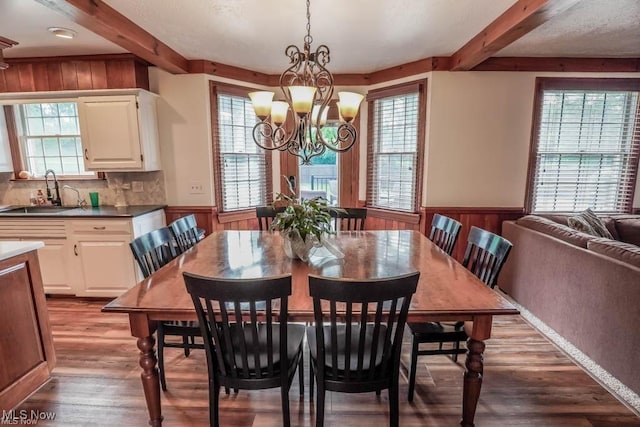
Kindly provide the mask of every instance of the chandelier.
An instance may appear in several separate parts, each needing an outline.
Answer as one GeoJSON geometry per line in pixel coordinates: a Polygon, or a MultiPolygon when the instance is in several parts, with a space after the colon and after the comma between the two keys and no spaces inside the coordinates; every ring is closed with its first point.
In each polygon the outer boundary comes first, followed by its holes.
{"type": "Polygon", "coordinates": [[[349,150],[357,140],[357,132],[352,123],[358,112],[359,106],[363,98],[360,94],[348,92],[339,92],[337,105],[340,121],[336,134],[333,138],[323,135],[321,129],[326,123],[334,88],[333,76],[325,67],[330,61],[329,48],[325,45],[320,45],[313,53],[311,49],[312,38],[310,34],[310,0],[306,1],[307,30],[302,51],[295,45],[289,45],[285,50],[285,54],[290,60],[291,65],[281,74],[279,82],[285,101],[273,101],[274,92],[262,91],[249,93],[255,113],[260,120],[253,128],[253,138],[257,145],[264,149],[286,151],[301,158],[302,164],[309,164],[312,158],[323,154],[327,148],[336,152],[343,152],[349,150]],[[294,122],[292,126],[284,126],[290,116],[294,122]],[[289,115],[289,108],[294,113],[289,115]]]}

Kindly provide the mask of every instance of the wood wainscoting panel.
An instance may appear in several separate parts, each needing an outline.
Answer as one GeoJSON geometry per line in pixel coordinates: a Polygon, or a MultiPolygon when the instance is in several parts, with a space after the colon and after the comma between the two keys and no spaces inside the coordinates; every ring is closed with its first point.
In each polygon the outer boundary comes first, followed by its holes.
{"type": "Polygon", "coordinates": [[[440,214],[454,219],[462,223],[462,228],[452,256],[461,261],[464,255],[468,234],[472,226],[481,228],[499,235],[502,233],[502,222],[504,221],[517,219],[525,215],[524,208],[504,207],[421,207],[422,226],[421,231],[428,236],[431,228],[431,224],[434,214],[440,214]]]}
{"type": "Polygon", "coordinates": [[[149,90],[149,81],[147,67],[147,63],[130,54],[121,55],[100,55],[38,58],[8,58],[9,68],[0,72],[0,92],[8,93],[16,92],[111,89],[139,88],[149,90]]]}
{"type": "Polygon", "coordinates": [[[217,218],[217,210],[215,206],[169,206],[165,208],[165,213],[167,225],[180,218],[191,214],[195,215],[196,221],[198,227],[205,230],[205,235],[210,235],[213,231],[220,230],[217,218]]]}

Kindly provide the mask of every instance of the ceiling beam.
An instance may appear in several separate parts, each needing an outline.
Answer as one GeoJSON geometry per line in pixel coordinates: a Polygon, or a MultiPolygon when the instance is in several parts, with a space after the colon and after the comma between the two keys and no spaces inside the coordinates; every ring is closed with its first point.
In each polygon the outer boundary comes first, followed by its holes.
{"type": "Polygon", "coordinates": [[[581,0],[519,0],[451,56],[452,71],[463,71],[470,70],[494,54],[552,18],[562,13],[581,0]]]}
{"type": "Polygon", "coordinates": [[[169,72],[176,74],[187,73],[189,69],[188,61],[178,53],[101,0],[36,0],[40,3],[66,16],[76,23],[97,34],[152,64],[169,72]]]}

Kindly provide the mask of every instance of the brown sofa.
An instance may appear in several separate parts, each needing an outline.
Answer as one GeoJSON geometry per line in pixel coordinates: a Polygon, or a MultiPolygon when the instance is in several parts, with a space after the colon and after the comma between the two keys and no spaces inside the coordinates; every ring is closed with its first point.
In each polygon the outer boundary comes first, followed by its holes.
{"type": "Polygon", "coordinates": [[[503,222],[503,234],[514,246],[498,282],[499,287],[530,312],[548,325],[633,391],[640,394],[640,369],[637,362],[640,352],[640,216],[618,216],[606,218],[604,223],[616,240],[595,237],[573,230],[566,225],[567,216],[537,216],[529,215],[518,220],[503,222]]]}

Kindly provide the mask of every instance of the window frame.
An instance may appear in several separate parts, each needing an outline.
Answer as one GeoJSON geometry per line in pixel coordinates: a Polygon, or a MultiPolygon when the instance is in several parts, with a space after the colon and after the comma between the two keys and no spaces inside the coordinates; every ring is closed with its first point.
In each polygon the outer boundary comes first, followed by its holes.
{"type": "MultiPolygon", "coordinates": [[[[249,99],[248,93],[256,89],[211,81],[209,81],[209,87],[211,118],[211,125],[213,162],[215,201],[219,217],[220,223],[249,219],[255,214],[255,207],[249,207],[245,209],[231,210],[225,211],[223,204],[222,171],[220,167],[221,155],[219,144],[218,95],[225,95],[241,97],[249,99]]],[[[265,186],[266,196],[265,205],[272,203],[273,199],[272,170],[272,153],[267,150],[263,150],[265,159],[265,186]]]]}
{"type": "MultiPolygon", "coordinates": [[[[20,171],[29,170],[24,166],[25,158],[23,148],[21,145],[21,139],[18,120],[19,121],[24,119],[17,115],[15,109],[23,104],[38,103],[52,103],[77,102],[77,99],[34,99],[33,102],[24,102],[17,104],[2,105],[7,129],[8,142],[12,160],[14,180],[25,181],[44,181],[45,177],[37,177],[21,178],[18,176],[20,171]]],[[[70,181],[78,181],[105,180],[105,172],[87,171],[93,174],[75,175],[57,175],[56,178],[61,181],[65,180],[70,181]]],[[[80,132],[80,137],[82,140],[82,135],[80,132]]]]}
{"type": "MultiPolygon", "coordinates": [[[[534,202],[535,172],[537,168],[537,157],[539,145],[539,129],[542,117],[544,90],[564,90],[627,91],[640,91],[640,79],[634,78],[583,78],[537,77],[535,83],[532,126],[531,131],[529,156],[527,174],[527,184],[525,198],[525,213],[533,213],[534,202]]],[[[635,190],[637,184],[638,172],[640,165],[640,141],[635,149],[636,162],[631,164],[632,171],[631,176],[632,186],[635,190]]],[[[635,113],[637,118],[632,134],[640,140],[640,103],[638,102],[638,109],[635,113]]],[[[635,191],[632,190],[627,206],[623,213],[632,213],[635,191]]],[[[534,211],[538,213],[572,213],[564,211],[534,211]]]]}
{"type": "Polygon", "coordinates": [[[366,207],[385,215],[401,216],[404,220],[411,220],[417,213],[419,216],[422,199],[425,142],[426,134],[427,94],[427,79],[422,79],[369,91],[367,95],[368,110],[367,157],[366,207]],[[417,133],[415,187],[414,205],[411,211],[376,206],[372,203],[373,187],[374,142],[375,125],[374,121],[375,115],[375,100],[409,94],[418,93],[418,110],[417,133]]]}

